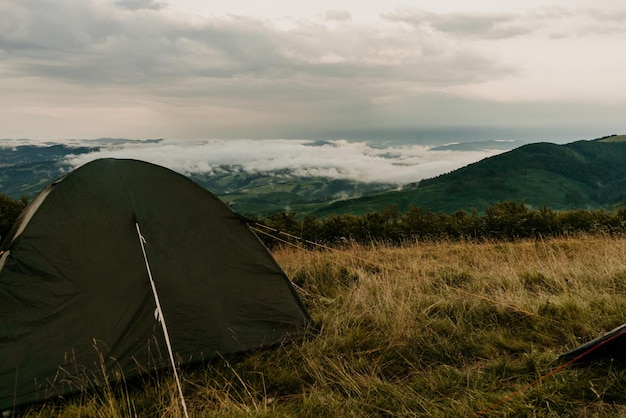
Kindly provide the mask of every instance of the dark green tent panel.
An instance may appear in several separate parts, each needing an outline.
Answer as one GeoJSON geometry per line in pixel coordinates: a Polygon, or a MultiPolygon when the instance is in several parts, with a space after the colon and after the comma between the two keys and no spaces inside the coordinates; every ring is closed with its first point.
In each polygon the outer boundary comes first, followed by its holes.
{"type": "Polygon", "coordinates": [[[620,363],[625,363],[625,357],[623,348],[626,342],[626,323],[593,340],[588,342],[561,355],[559,359],[565,361],[570,361],[580,363],[586,363],[598,360],[607,360],[616,361],[620,363]]]}
{"type": "Polygon", "coordinates": [[[128,378],[145,371],[166,367],[169,362],[161,325],[155,315],[155,303],[137,230],[138,224],[145,241],[146,254],[158,293],[176,360],[182,364],[197,362],[220,353],[232,353],[275,344],[305,335],[312,324],[310,317],[286,276],[263,245],[242,219],[206,190],[185,177],[165,168],[134,160],[101,159],[86,164],[45,189],[23,212],[9,237],[3,242],[0,260],[0,410],[87,388],[105,382],[101,370],[128,378]]]}

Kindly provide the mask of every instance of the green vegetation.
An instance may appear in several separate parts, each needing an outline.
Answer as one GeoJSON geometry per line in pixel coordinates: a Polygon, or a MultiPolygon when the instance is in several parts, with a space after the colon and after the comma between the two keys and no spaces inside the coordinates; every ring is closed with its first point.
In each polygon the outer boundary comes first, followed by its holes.
{"type": "MultiPolygon", "coordinates": [[[[380,212],[372,212],[361,216],[351,215],[332,215],[322,218],[314,216],[297,217],[294,213],[276,213],[259,221],[264,225],[279,231],[300,237],[304,240],[332,244],[348,241],[363,244],[378,242],[401,244],[418,240],[466,239],[481,240],[511,240],[525,238],[536,238],[559,237],[582,233],[596,233],[617,234],[626,233],[626,208],[613,211],[596,210],[592,211],[579,210],[558,212],[546,207],[533,210],[523,203],[505,201],[486,208],[485,213],[457,211],[449,215],[443,212],[436,213],[411,205],[408,211],[403,214],[393,205],[380,212]]],[[[265,241],[272,246],[275,241],[271,240],[265,241]]]]}
{"type": "Polygon", "coordinates": [[[0,238],[6,237],[15,221],[21,212],[25,207],[27,203],[27,199],[23,198],[20,200],[15,200],[7,196],[0,193],[0,238]]]}
{"type": "Polygon", "coordinates": [[[529,144],[499,155],[483,160],[447,174],[423,181],[411,188],[337,202],[314,211],[317,216],[327,216],[333,214],[362,214],[379,211],[392,204],[402,211],[407,211],[411,204],[426,210],[450,213],[459,210],[470,211],[474,209],[482,212],[485,208],[505,200],[521,201],[534,208],[546,206],[556,210],[597,209],[611,209],[626,203],[626,142],[616,137],[595,141],[580,141],[563,145],[544,143],[529,144]]]}
{"type": "MultiPolygon", "coordinates": [[[[230,357],[221,357],[182,373],[185,397],[192,417],[249,417],[408,416],[429,417],[472,416],[481,411],[489,411],[484,416],[622,416],[626,415],[626,370],[619,363],[594,364],[584,367],[569,366],[548,377],[559,365],[558,355],[625,322],[626,300],[626,237],[597,235],[560,239],[473,243],[460,241],[416,242],[402,246],[350,245],[334,251],[317,250],[311,251],[286,245],[273,250],[278,262],[293,279],[313,316],[322,326],[321,334],[312,340],[230,357]]],[[[109,387],[101,391],[30,407],[23,413],[27,417],[71,417],[182,416],[176,389],[168,372],[109,387]]]]}
{"type": "Polygon", "coordinates": [[[70,154],[79,154],[94,151],[96,148],[84,147],[73,147],[62,145],[38,146],[21,145],[11,148],[0,147],[0,191],[4,194],[13,198],[18,198],[22,196],[33,197],[41,190],[53,181],[62,176],[70,167],[61,163],[62,159],[70,154]]]}
{"type": "Polygon", "coordinates": [[[237,213],[260,216],[266,216],[276,212],[293,211],[300,213],[310,213],[321,207],[341,198],[352,197],[370,193],[378,193],[382,190],[388,190],[392,185],[381,183],[365,183],[349,180],[330,179],[317,177],[308,178],[294,176],[287,173],[280,174],[274,173],[258,173],[251,175],[241,172],[224,174],[225,178],[219,179],[213,175],[209,176],[193,175],[194,179],[216,194],[237,213]]]}
{"type": "Polygon", "coordinates": [[[625,142],[626,140],[626,135],[614,135],[616,134],[612,135],[597,139],[597,141],[602,142],[625,142]]]}

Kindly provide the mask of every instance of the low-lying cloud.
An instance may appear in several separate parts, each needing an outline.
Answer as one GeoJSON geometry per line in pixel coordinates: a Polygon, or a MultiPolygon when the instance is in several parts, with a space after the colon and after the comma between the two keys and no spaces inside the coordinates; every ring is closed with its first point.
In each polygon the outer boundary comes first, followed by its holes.
{"type": "Polygon", "coordinates": [[[201,142],[191,142],[167,140],[156,143],[131,143],[103,148],[98,152],[69,156],[66,162],[76,167],[98,158],[128,158],[142,160],[167,167],[183,174],[210,173],[222,170],[226,167],[236,167],[240,170],[255,173],[287,172],[297,176],[313,176],[369,182],[391,183],[400,185],[414,182],[448,172],[484,158],[501,153],[502,149],[489,149],[467,151],[434,150],[430,147],[421,145],[403,145],[375,146],[365,142],[352,142],[344,140],[322,141],[277,139],[271,140],[209,140],[201,142]]]}

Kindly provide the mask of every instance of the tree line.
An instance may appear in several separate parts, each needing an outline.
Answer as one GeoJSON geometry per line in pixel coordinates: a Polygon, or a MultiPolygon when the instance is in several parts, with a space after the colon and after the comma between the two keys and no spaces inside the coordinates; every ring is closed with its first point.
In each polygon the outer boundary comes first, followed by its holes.
{"type": "MultiPolygon", "coordinates": [[[[598,233],[611,234],[626,233],[626,207],[612,211],[592,210],[555,211],[544,206],[533,210],[523,202],[505,201],[486,208],[484,213],[460,210],[450,214],[425,210],[413,205],[403,214],[393,205],[383,210],[362,215],[343,214],[319,218],[313,215],[299,216],[290,212],[278,212],[264,218],[253,218],[252,220],[280,232],[294,236],[304,241],[328,244],[351,242],[365,244],[374,242],[396,244],[418,240],[466,239],[473,240],[511,240],[529,238],[556,237],[581,233],[592,234],[598,233]]],[[[28,202],[25,198],[15,200],[0,193],[0,236],[4,238],[28,202]]],[[[279,241],[263,236],[264,241],[269,245],[274,245],[279,241]]]]}
{"type": "Polygon", "coordinates": [[[13,199],[1,193],[0,194],[0,239],[4,239],[6,237],[15,221],[28,202],[27,198],[23,198],[19,200],[13,199]]]}
{"type": "MultiPolygon", "coordinates": [[[[381,211],[358,216],[349,214],[343,215],[333,215],[321,218],[310,216],[299,217],[293,213],[277,213],[256,221],[271,228],[300,238],[304,241],[328,244],[335,244],[340,242],[401,244],[408,241],[423,240],[463,239],[472,240],[509,240],[569,236],[582,233],[587,234],[621,234],[626,232],[626,207],[614,211],[590,210],[555,211],[544,206],[534,210],[522,202],[505,201],[487,208],[483,214],[475,210],[468,212],[461,210],[449,214],[424,210],[412,204],[406,213],[400,213],[395,206],[390,206],[381,211]]],[[[267,237],[266,244],[273,245],[278,241],[267,237]]]]}

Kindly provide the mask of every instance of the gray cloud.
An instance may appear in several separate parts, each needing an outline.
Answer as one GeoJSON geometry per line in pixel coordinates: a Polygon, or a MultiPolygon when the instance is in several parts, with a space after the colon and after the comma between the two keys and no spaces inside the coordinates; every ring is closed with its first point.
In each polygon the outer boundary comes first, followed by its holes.
{"type": "Polygon", "coordinates": [[[325,19],[329,21],[336,21],[343,22],[350,21],[352,18],[351,14],[348,11],[344,10],[328,10],[325,14],[325,19]]]}
{"type": "MultiPolygon", "coordinates": [[[[265,21],[246,17],[200,18],[193,20],[164,8],[157,10],[122,10],[89,0],[25,0],[11,10],[0,31],[11,35],[0,40],[0,48],[8,53],[1,73],[13,90],[28,76],[34,85],[55,86],[58,92],[39,91],[30,101],[23,93],[19,99],[30,114],[30,102],[49,103],[50,109],[60,109],[59,104],[80,103],[79,109],[69,107],[65,121],[37,111],[36,124],[44,131],[58,130],[60,124],[70,137],[90,130],[88,118],[99,119],[101,135],[186,137],[297,136],[329,127],[388,127],[395,122],[405,126],[408,120],[400,120],[392,109],[425,90],[483,81],[506,74],[510,69],[488,55],[462,45],[451,44],[444,39],[417,28],[391,27],[383,31],[372,31],[371,27],[348,23],[334,28],[302,20],[288,29],[278,28],[265,21]],[[119,108],[106,111],[116,124],[101,121],[106,117],[93,114],[108,106],[119,108]],[[5,30],[7,22],[15,22],[22,30],[5,30]],[[137,123],[130,117],[145,124],[140,135],[137,123]],[[94,109],[87,117],[78,115],[88,111],[82,109],[94,109]]],[[[415,123],[425,119],[418,114],[407,115],[415,123]]]]}
{"type": "Polygon", "coordinates": [[[153,0],[117,0],[116,5],[124,9],[131,10],[160,10],[164,5],[163,3],[159,3],[153,0]]]}
{"type": "MultiPolygon", "coordinates": [[[[302,85],[302,76],[326,77],[363,80],[369,85],[372,79],[385,80],[392,79],[434,84],[473,81],[481,75],[500,71],[501,65],[485,55],[465,48],[455,47],[418,29],[411,33],[401,30],[377,33],[366,27],[351,26],[333,29],[306,21],[286,31],[252,18],[234,17],[217,19],[210,18],[191,24],[178,16],[159,12],[160,4],[150,0],[127,0],[116,4],[125,8],[124,12],[87,0],[25,0],[7,10],[8,16],[0,22],[2,32],[10,35],[2,38],[0,47],[11,55],[5,65],[14,76],[27,74],[84,83],[143,83],[154,84],[179,81],[195,77],[195,82],[237,77],[262,77],[269,80],[299,77],[297,82],[302,85]],[[146,8],[154,12],[145,14],[146,8]]],[[[334,19],[345,19],[350,16],[335,10],[328,15],[334,19]]]]}
{"type": "MultiPolygon", "coordinates": [[[[409,9],[388,13],[377,24],[361,23],[345,10],[330,10],[318,20],[291,20],[288,25],[246,16],[209,17],[185,14],[157,0],[24,0],[0,3],[0,92],[0,123],[4,128],[3,136],[53,135],[59,136],[150,136],[183,138],[296,136],[374,129],[415,129],[424,127],[514,123],[523,125],[543,115],[537,106],[524,108],[516,100],[528,102],[526,90],[550,92],[556,82],[565,93],[576,89],[559,77],[544,82],[537,69],[556,62],[555,54],[542,56],[542,42],[591,31],[602,36],[600,11],[584,14],[565,9],[538,9],[524,14],[460,12],[445,14],[409,9]]],[[[617,31],[623,21],[617,14],[605,23],[606,30],[617,31]]],[[[563,111],[560,115],[562,121],[588,115],[563,111]]],[[[572,60],[570,51],[566,68],[580,68],[581,60],[572,60]]],[[[601,85],[607,78],[590,76],[585,79],[601,85]]],[[[614,107],[596,118],[614,118],[614,107]]],[[[621,43],[615,42],[610,49],[621,55],[621,43]]],[[[567,103],[569,95],[557,99],[567,103]]]]}
{"type": "Polygon", "coordinates": [[[407,10],[382,15],[390,21],[403,22],[418,28],[433,28],[442,32],[456,35],[498,39],[508,38],[530,33],[534,28],[526,22],[519,15],[500,13],[459,12],[443,14],[432,13],[422,10],[407,10]]]}

